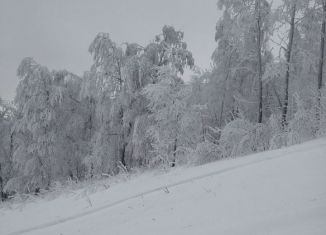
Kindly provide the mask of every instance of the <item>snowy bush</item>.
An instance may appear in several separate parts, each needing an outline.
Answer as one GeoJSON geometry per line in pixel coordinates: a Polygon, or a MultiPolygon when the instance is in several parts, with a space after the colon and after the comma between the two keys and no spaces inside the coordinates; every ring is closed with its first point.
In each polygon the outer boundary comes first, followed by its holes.
{"type": "Polygon", "coordinates": [[[90,155],[86,157],[85,158],[83,163],[85,164],[87,171],[87,177],[89,178],[93,178],[94,176],[98,176],[99,173],[101,173],[102,159],[98,156],[100,155],[93,156],[95,155],[90,155]]]}
{"type": "Polygon", "coordinates": [[[312,139],[316,134],[316,120],[315,113],[313,109],[314,108],[309,109],[305,109],[302,100],[297,96],[295,96],[296,106],[297,104],[297,110],[295,113],[293,118],[289,123],[288,143],[286,144],[290,145],[300,143],[312,139]]]}
{"type": "Polygon", "coordinates": [[[223,158],[227,155],[226,154],[222,146],[212,143],[208,141],[203,141],[205,142],[198,143],[195,149],[190,153],[191,155],[191,160],[194,164],[199,165],[218,160],[223,158]]]}
{"type": "Polygon", "coordinates": [[[270,133],[269,149],[277,149],[287,145],[287,132],[282,128],[281,121],[281,117],[277,115],[273,114],[272,114],[267,123],[268,127],[269,127],[270,133]]]}
{"type": "Polygon", "coordinates": [[[227,156],[233,157],[236,156],[243,155],[251,153],[265,150],[269,148],[269,141],[268,128],[266,125],[257,123],[258,124],[253,124],[247,120],[241,119],[237,119],[232,121],[225,126],[222,130],[221,134],[220,143],[226,151],[227,156]]]}

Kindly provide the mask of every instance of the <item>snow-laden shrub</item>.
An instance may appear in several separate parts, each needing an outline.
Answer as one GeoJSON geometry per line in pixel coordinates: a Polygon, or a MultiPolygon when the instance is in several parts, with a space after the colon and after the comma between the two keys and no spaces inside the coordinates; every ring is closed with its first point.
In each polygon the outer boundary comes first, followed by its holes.
{"type": "Polygon", "coordinates": [[[316,117],[316,113],[317,109],[313,101],[310,105],[305,105],[303,100],[297,95],[294,95],[295,105],[295,112],[291,120],[288,116],[288,125],[282,127],[281,122],[281,117],[276,115],[271,116],[268,122],[272,137],[270,141],[270,149],[275,149],[295,144],[301,143],[308,140],[315,138],[317,136],[322,136],[326,126],[325,119],[323,115],[323,110],[321,110],[320,121],[318,122],[316,117]]]}
{"type": "Polygon", "coordinates": [[[318,123],[319,125],[319,129],[317,133],[317,136],[326,136],[326,90],[325,88],[322,92],[320,102],[321,106],[319,107],[321,108],[320,113],[320,122],[318,123]]]}
{"type": "Polygon", "coordinates": [[[223,147],[205,140],[204,142],[198,143],[196,147],[191,153],[191,162],[197,165],[203,164],[221,159],[225,157],[226,156],[223,147]]]}
{"type": "Polygon", "coordinates": [[[100,155],[90,155],[86,157],[85,157],[83,162],[86,167],[87,171],[87,176],[88,178],[92,178],[98,174],[100,171],[101,173],[102,159],[98,156],[100,155]]]}
{"type": "Polygon", "coordinates": [[[14,177],[9,180],[3,189],[4,192],[31,192],[31,191],[27,189],[29,188],[27,182],[27,181],[25,177],[14,177]]]}
{"type": "Polygon", "coordinates": [[[290,145],[300,143],[311,139],[315,136],[316,132],[316,122],[315,113],[313,109],[314,108],[309,109],[305,109],[302,100],[297,96],[295,96],[296,106],[297,104],[297,110],[293,117],[289,122],[289,130],[287,140],[287,145],[290,145]]]}
{"type": "Polygon", "coordinates": [[[221,134],[220,143],[223,147],[225,149],[226,155],[231,157],[248,154],[265,150],[269,148],[269,141],[270,137],[269,132],[269,128],[264,124],[259,124],[261,123],[254,124],[244,119],[237,119],[228,123],[222,130],[221,134]]]}
{"type": "Polygon", "coordinates": [[[267,122],[268,127],[270,131],[270,134],[269,149],[277,149],[287,145],[287,137],[288,139],[287,131],[283,131],[285,130],[282,128],[281,120],[281,116],[280,115],[272,114],[268,121],[267,122]]]}

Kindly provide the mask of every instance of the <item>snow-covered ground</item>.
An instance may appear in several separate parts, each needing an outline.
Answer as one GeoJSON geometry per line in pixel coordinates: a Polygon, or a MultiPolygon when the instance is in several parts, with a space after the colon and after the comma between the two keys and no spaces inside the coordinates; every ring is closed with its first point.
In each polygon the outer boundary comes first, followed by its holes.
{"type": "Polygon", "coordinates": [[[72,194],[67,194],[53,200],[37,200],[24,206],[14,205],[12,209],[4,208],[0,209],[0,234],[53,234],[60,235],[83,234],[87,235],[94,234],[179,234],[246,234],[250,235],[259,234],[310,234],[326,234],[326,139],[320,139],[296,146],[234,159],[221,161],[197,167],[175,169],[166,174],[161,172],[146,173],[122,183],[113,185],[106,190],[87,195],[86,191],[80,190],[72,194]]]}

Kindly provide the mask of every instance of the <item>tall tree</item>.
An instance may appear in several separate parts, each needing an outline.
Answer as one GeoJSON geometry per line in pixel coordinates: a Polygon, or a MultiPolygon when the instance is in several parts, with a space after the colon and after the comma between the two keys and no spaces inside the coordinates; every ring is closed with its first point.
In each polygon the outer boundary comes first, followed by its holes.
{"type": "Polygon", "coordinates": [[[216,28],[215,39],[218,43],[218,45],[212,56],[212,59],[214,63],[214,68],[212,72],[212,78],[208,81],[211,83],[210,90],[210,109],[216,110],[217,123],[220,128],[225,123],[225,119],[229,117],[232,112],[236,105],[233,96],[236,92],[237,88],[237,81],[236,77],[238,76],[237,72],[239,64],[241,63],[239,58],[240,54],[240,48],[237,47],[239,38],[236,27],[233,23],[229,12],[224,10],[223,17],[218,22],[216,28]],[[214,107],[220,100],[220,106],[215,108],[214,107]]]}
{"type": "Polygon", "coordinates": [[[162,30],[162,34],[156,36],[155,42],[148,45],[145,49],[145,56],[151,60],[152,66],[155,72],[153,77],[152,84],[148,84],[143,90],[148,102],[148,107],[150,114],[154,118],[154,123],[151,127],[151,134],[154,138],[154,148],[157,154],[170,163],[170,166],[174,167],[176,163],[177,150],[180,139],[180,126],[181,120],[185,107],[185,101],[183,96],[185,95],[184,85],[180,75],[182,75],[186,66],[192,68],[194,65],[194,60],[191,52],[187,49],[187,45],[184,41],[184,36],[183,32],[175,30],[172,26],[164,26],[162,30]]]}
{"type": "Polygon", "coordinates": [[[322,108],[321,105],[321,97],[323,85],[323,71],[324,63],[325,55],[324,57],[325,51],[325,45],[326,25],[326,0],[321,0],[322,12],[321,34],[320,45],[320,55],[319,59],[318,76],[318,104],[317,119],[320,119],[320,113],[322,108]]]}
{"type": "Polygon", "coordinates": [[[181,131],[181,120],[186,111],[186,104],[185,99],[186,92],[184,84],[180,77],[176,76],[176,70],[167,66],[161,68],[159,71],[158,81],[154,84],[150,84],[145,87],[144,91],[149,103],[148,107],[154,122],[149,131],[154,140],[154,148],[160,160],[166,161],[170,166],[174,167],[176,163],[177,150],[178,148],[181,131]]]}
{"type": "Polygon", "coordinates": [[[51,75],[48,69],[38,64],[31,58],[24,58],[16,72],[20,78],[20,82],[17,89],[15,100],[19,117],[15,124],[15,128],[20,137],[20,144],[19,148],[15,149],[14,156],[15,167],[19,174],[15,179],[18,181],[14,188],[17,186],[16,190],[30,191],[42,187],[50,186],[53,174],[52,169],[52,165],[54,161],[53,156],[53,140],[51,134],[51,127],[53,123],[53,113],[52,106],[50,102],[51,88],[51,75]]]}
{"type": "Polygon", "coordinates": [[[256,37],[257,43],[257,48],[258,68],[258,81],[259,85],[258,87],[259,93],[258,91],[259,102],[258,100],[259,106],[258,104],[259,109],[258,114],[258,123],[262,123],[263,117],[263,84],[262,77],[263,75],[262,66],[262,24],[261,5],[261,0],[256,0],[255,5],[255,10],[257,29],[256,27],[257,35],[257,39],[256,37]]]}
{"type": "MultiPolygon", "coordinates": [[[[219,7],[224,10],[223,20],[218,23],[216,38],[217,40],[221,40],[221,35],[225,38],[229,37],[228,41],[232,43],[229,46],[239,54],[238,58],[239,62],[237,65],[233,65],[234,70],[238,71],[239,88],[240,94],[244,92],[247,86],[247,96],[245,99],[234,96],[237,100],[244,100],[249,98],[254,93],[250,90],[254,86],[257,90],[256,102],[258,107],[256,119],[259,124],[263,121],[263,113],[264,109],[263,104],[263,74],[265,69],[265,65],[270,56],[267,46],[268,36],[271,30],[271,22],[270,17],[271,7],[269,2],[265,0],[246,0],[248,1],[234,0],[230,1],[220,0],[218,3],[219,7]]],[[[252,113],[252,109],[251,111],[247,113],[252,113]]],[[[251,103],[254,101],[248,101],[251,103]]]]}
{"type": "Polygon", "coordinates": [[[0,136],[0,200],[5,199],[6,195],[4,191],[4,187],[8,181],[14,174],[12,167],[12,163],[13,141],[13,137],[12,126],[15,120],[14,119],[15,111],[11,104],[1,99],[0,96],[0,131],[1,135],[0,136]]]}
{"type": "Polygon", "coordinates": [[[284,102],[282,110],[282,123],[283,127],[287,125],[288,101],[289,103],[289,86],[291,62],[292,49],[293,45],[295,26],[295,20],[297,4],[296,0],[295,1],[291,1],[290,6],[288,6],[290,9],[290,23],[289,21],[290,27],[288,41],[286,52],[286,70],[285,81],[284,102]]]}

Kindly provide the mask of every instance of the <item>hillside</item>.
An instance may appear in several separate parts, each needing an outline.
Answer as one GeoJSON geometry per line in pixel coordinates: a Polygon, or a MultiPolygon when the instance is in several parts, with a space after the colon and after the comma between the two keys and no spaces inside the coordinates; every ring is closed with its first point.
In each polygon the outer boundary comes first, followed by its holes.
{"type": "Polygon", "coordinates": [[[185,168],[178,168],[167,173],[157,172],[146,173],[93,194],[88,194],[82,190],[51,200],[36,200],[23,206],[13,205],[12,209],[0,208],[0,234],[70,234],[188,234],[291,234],[326,234],[326,139],[320,139],[291,147],[228,160],[224,160],[197,167],[185,168]]]}

